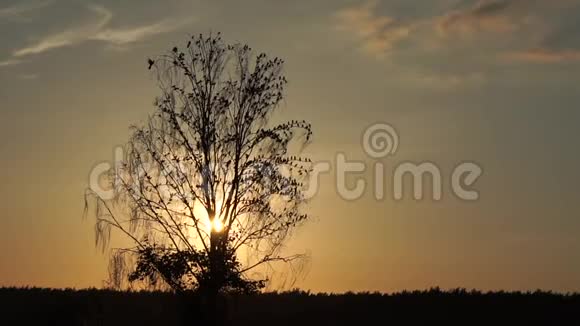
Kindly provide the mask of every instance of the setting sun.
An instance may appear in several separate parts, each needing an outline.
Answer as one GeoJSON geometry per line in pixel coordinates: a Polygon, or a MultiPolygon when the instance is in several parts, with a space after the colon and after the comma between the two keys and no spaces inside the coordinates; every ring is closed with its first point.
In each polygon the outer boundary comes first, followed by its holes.
{"type": "Polygon", "coordinates": [[[215,217],[212,221],[205,207],[199,201],[194,204],[194,213],[200,221],[203,221],[205,231],[209,234],[213,231],[217,232],[221,232],[224,228],[223,223],[220,218],[221,212],[220,214],[221,201],[216,202],[216,212],[215,217]]]}
{"type": "Polygon", "coordinates": [[[223,229],[223,224],[219,218],[217,216],[211,223],[211,224],[213,231],[217,232],[221,232],[223,229]]]}

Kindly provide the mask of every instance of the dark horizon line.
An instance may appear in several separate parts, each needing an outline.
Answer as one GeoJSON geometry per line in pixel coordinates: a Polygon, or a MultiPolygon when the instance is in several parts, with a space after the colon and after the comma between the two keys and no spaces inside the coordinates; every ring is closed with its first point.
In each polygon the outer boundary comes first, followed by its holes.
{"type": "MultiPolygon", "coordinates": [[[[580,292],[575,291],[561,292],[550,290],[537,289],[533,290],[489,290],[469,289],[460,287],[454,288],[442,289],[437,286],[424,289],[402,290],[392,292],[374,291],[356,291],[334,292],[315,292],[298,288],[280,291],[275,290],[259,293],[256,295],[290,295],[313,296],[385,296],[390,297],[410,295],[432,295],[436,294],[448,296],[451,295],[467,295],[478,296],[501,295],[543,295],[565,297],[580,297],[580,292]]],[[[136,294],[179,294],[170,290],[130,289],[119,290],[107,288],[88,287],[84,288],[67,287],[63,288],[51,287],[27,286],[0,286],[0,292],[5,291],[68,292],[76,293],[89,292],[115,293],[136,294]]],[[[192,290],[191,293],[196,292],[192,290]]]]}

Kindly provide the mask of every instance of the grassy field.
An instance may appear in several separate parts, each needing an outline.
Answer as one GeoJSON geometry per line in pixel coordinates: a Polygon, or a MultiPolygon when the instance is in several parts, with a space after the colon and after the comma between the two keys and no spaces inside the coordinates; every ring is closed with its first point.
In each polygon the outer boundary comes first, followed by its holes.
{"type": "MultiPolygon", "coordinates": [[[[235,325],[415,325],[580,325],[580,295],[574,294],[503,292],[484,293],[475,291],[456,290],[445,292],[437,289],[427,291],[386,294],[373,293],[345,294],[313,294],[302,292],[269,293],[253,296],[227,296],[222,303],[227,311],[223,316],[226,324],[235,325]]],[[[61,290],[30,288],[1,288],[0,293],[0,325],[203,325],[199,318],[202,313],[200,306],[194,297],[180,297],[174,294],[159,292],[118,292],[103,290],[61,290]]]]}

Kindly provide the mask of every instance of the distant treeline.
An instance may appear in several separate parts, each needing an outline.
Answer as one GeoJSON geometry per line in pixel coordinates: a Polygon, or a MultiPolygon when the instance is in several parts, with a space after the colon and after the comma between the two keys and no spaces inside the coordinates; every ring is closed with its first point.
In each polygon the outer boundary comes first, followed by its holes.
{"type": "MultiPolygon", "coordinates": [[[[446,291],[435,288],[427,291],[407,291],[391,294],[371,293],[317,294],[301,291],[295,291],[254,295],[232,295],[223,297],[221,303],[227,323],[233,325],[349,325],[353,324],[400,325],[546,325],[580,325],[580,294],[561,294],[541,291],[531,292],[481,292],[461,289],[446,291]]],[[[166,292],[122,292],[92,289],[87,290],[26,288],[0,288],[0,325],[155,325],[199,325],[199,299],[194,295],[179,295],[166,292]]]]}

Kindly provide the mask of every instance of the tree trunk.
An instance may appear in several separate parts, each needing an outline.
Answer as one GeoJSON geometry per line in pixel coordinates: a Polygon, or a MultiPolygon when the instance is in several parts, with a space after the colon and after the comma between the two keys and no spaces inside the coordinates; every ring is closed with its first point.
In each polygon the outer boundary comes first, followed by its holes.
{"type": "Polygon", "coordinates": [[[225,250],[223,238],[223,233],[212,231],[210,237],[210,250],[209,254],[210,262],[210,274],[209,283],[203,291],[203,295],[205,300],[205,311],[208,318],[207,319],[209,325],[224,325],[226,311],[221,299],[220,292],[225,284],[225,250]]]}

